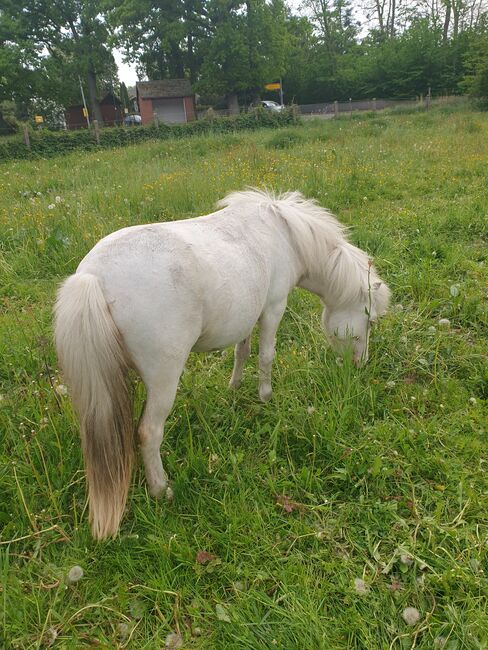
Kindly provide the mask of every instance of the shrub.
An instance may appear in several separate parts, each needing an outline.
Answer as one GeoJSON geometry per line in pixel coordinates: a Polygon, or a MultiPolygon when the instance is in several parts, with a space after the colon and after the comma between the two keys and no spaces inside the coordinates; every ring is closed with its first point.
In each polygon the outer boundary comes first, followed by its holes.
{"type": "Polygon", "coordinates": [[[45,158],[71,152],[75,150],[90,150],[125,146],[155,139],[183,138],[208,133],[233,133],[237,131],[261,128],[278,128],[296,123],[298,119],[291,109],[278,113],[272,113],[263,109],[256,109],[247,113],[229,117],[216,118],[212,120],[202,120],[170,126],[166,124],[152,125],[140,127],[112,127],[100,129],[100,144],[96,143],[94,131],[85,129],[57,132],[45,130],[30,133],[30,150],[26,147],[22,135],[7,137],[0,141],[0,161],[40,157],[45,158]]]}

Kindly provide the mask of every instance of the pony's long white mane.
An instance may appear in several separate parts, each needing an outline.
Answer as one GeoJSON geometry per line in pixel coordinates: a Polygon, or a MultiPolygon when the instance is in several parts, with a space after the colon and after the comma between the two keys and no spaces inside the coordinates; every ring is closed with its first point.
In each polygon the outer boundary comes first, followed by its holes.
{"type": "MultiPolygon", "coordinates": [[[[246,211],[253,206],[259,209],[264,209],[284,221],[288,227],[297,253],[311,276],[323,278],[329,297],[337,306],[361,300],[367,300],[374,285],[379,285],[380,280],[366,253],[350,243],[347,238],[348,229],[331,214],[314,200],[307,199],[298,191],[279,194],[253,189],[231,193],[217,203],[219,207],[241,208],[246,211]]],[[[374,313],[381,314],[386,310],[389,299],[389,291],[383,283],[384,290],[375,292],[372,306],[374,313]]]]}

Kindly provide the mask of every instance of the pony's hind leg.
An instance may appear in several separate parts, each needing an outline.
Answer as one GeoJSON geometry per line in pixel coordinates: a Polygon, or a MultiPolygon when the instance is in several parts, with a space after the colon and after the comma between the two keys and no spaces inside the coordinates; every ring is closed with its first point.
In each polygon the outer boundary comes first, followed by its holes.
{"type": "Polygon", "coordinates": [[[173,404],[181,372],[183,368],[183,364],[177,368],[167,368],[159,375],[150,379],[143,377],[147,392],[147,398],[143,414],[138,427],[138,433],[141,454],[144,462],[146,478],[149,492],[152,496],[157,497],[165,493],[168,499],[172,499],[172,491],[168,484],[168,478],[163,466],[160,451],[160,446],[163,440],[164,426],[173,404]]]}
{"type": "Polygon", "coordinates": [[[250,354],[251,348],[251,333],[246,338],[235,346],[234,365],[232,374],[229,385],[233,388],[238,389],[241,383],[242,376],[244,365],[250,354]]]}

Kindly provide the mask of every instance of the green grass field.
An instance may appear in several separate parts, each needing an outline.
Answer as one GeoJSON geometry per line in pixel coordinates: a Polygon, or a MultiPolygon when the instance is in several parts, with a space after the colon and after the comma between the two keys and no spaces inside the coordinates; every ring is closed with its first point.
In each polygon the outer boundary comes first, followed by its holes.
{"type": "MultiPolygon", "coordinates": [[[[146,648],[183,647],[203,649],[381,649],[412,648],[479,649],[488,647],[487,482],[487,337],[488,115],[457,107],[421,113],[392,113],[314,122],[282,130],[147,143],[136,147],[36,161],[0,164],[0,648],[146,648]],[[258,402],[256,357],[253,352],[238,394],[226,388],[232,366],[232,351],[192,356],[183,375],[173,411],[168,420],[162,454],[176,494],[172,505],[150,499],[139,463],[119,538],[95,545],[88,531],[83,469],[77,424],[57,370],[51,335],[51,310],[56,287],[100,237],[126,225],[206,214],[225,193],[248,185],[301,191],[335,212],[351,229],[351,239],[374,257],[376,266],[393,291],[392,309],[373,333],[370,363],[361,370],[336,362],[320,331],[318,299],[304,292],[294,292],[278,335],[272,403],[258,402]],[[402,615],[408,606],[418,610],[419,620],[408,626],[402,615]],[[72,584],[66,574],[77,564],[84,576],[72,584]]],[[[135,418],[139,417],[144,397],[142,385],[137,385],[135,418]]]]}

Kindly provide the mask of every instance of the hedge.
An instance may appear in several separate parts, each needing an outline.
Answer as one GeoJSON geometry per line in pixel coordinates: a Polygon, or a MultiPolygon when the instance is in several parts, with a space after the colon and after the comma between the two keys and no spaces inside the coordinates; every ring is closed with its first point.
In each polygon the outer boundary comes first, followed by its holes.
{"type": "Polygon", "coordinates": [[[259,108],[247,113],[235,116],[210,119],[203,119],[183,124],[169,126],[165,124],[136,127],[102,127],[99,132],[100,143],[97,144],[93,130],[84,129],[58,132],[45,130],[30,132],[30,150],[26,146],[22,135],[0,139],[0,161],[34,158],[45,158],[71,152],[77,150],[95,150],[136,144],[147,140],[179,138],[208,133],[225,133],[262,128],[277,128],[298,122],[297,112],[290,108],[276,114],[259,108]]]}

